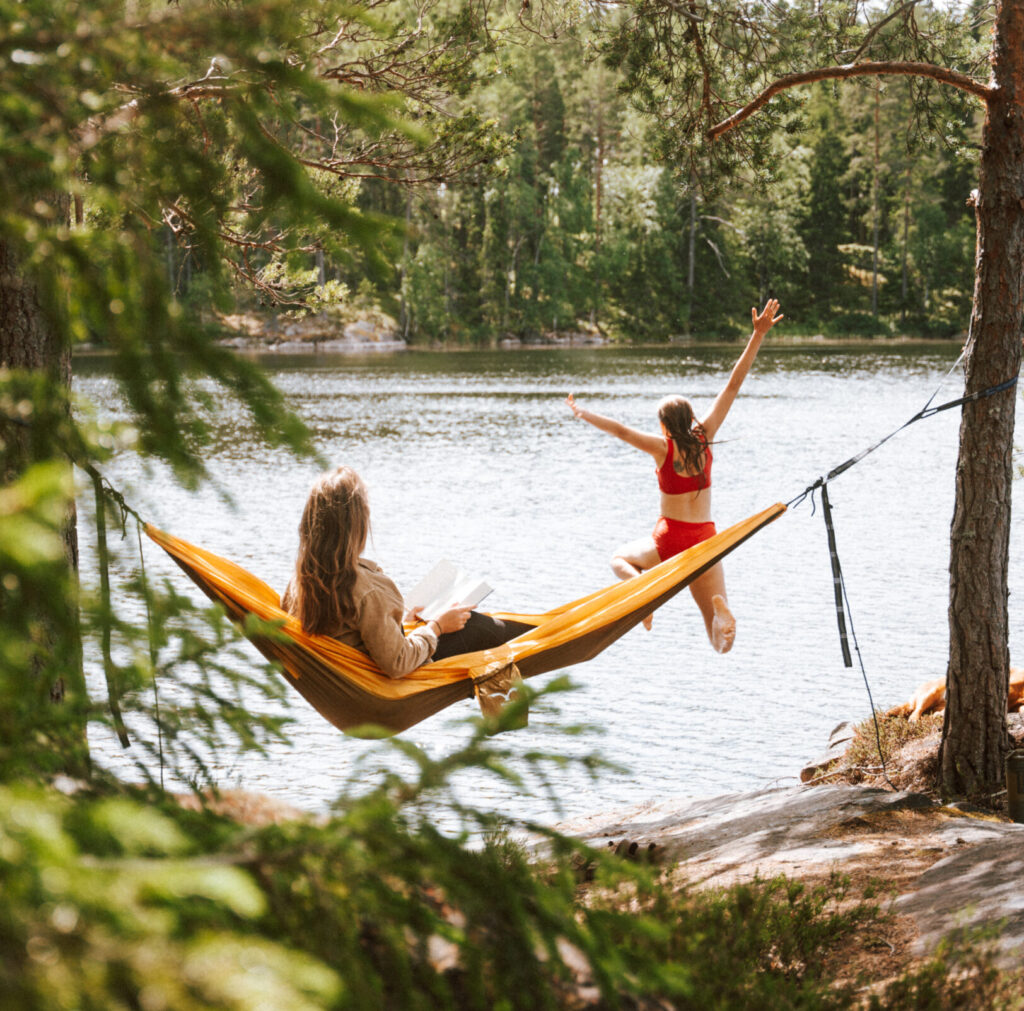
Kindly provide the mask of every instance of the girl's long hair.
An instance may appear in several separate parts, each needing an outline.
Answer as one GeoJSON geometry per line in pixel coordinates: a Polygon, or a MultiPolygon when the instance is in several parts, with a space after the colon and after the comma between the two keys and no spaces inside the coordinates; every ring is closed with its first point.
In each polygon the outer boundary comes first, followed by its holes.
{"type": "Polygon", "coordinates": [[[701,487],[706,487],[708,483],[704,473],[707,457],[707,440],[703,427],[699,422],[695,422],[693,408],[689,401],[680,396],[670,396],[661,401],[658,408],[658,418],[676,446],[684,472],[691,475],[701,475],[704,481],[701,487]]]}
{"type": "Polygon", "coordinates": [[[299,524],[299,548],[294,575],[283,600],[283,607],[297,618],[308,633],[332,635],[354,622],[356,615],[354,592],[358,561],[369,534],[369,505],[365,486],[357,473],[349,467],[342,466],[318,478],[310,493],[299,524]]]}

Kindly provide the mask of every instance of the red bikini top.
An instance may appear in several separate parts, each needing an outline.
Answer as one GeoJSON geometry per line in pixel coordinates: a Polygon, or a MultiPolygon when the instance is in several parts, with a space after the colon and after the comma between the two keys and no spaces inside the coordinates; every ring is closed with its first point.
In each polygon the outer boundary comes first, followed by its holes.
{"type": "Polygon", "coordinates": [[[665,494],[680,494],[693,492],[710,487],[711,479],[712,451],[702,435],[697,435],[703,444],[705,461],[703,469],[700,473],[693,475],[681,475],[674,470],[674,442],[670,437],[666,437],[667,449],[665,460],[657,470],[659,489],[665,494]]]}

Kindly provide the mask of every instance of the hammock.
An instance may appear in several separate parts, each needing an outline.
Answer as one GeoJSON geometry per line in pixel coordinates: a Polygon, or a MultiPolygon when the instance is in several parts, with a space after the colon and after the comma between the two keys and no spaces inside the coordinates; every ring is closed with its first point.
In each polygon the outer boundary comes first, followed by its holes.
{"type": "Polygon", "coordinates": [[[326,636],[307,634],[296,620],[281,609],[279,593],[240,566],[146,524],[147,535],[168,552],[189,577],[236,622],[244,622],[248,614],[281,627],[274,635],[250,634],[249,638],[264,656],[280,665],[292,686],[326,719],[343,731],[372,726],[397,734],[460,700],[476,696],[485,714],[493,714],[508,700],[520,678],[526,678],[590,660],[787,509],[777,503],[635,577],[607,587],[542,614],[495,613],[497,617],[527,624],[532,627],[503,645],[426,664],[400,680],[387,678],[366,654],[326,636]]]}

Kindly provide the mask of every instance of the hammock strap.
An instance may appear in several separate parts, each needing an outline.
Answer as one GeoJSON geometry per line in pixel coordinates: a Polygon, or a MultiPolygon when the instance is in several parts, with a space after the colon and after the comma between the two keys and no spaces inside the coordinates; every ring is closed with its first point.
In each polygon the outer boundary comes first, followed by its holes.
{"type": "MultiPolygon", "coordinates": [[[[853,665],[850,642],[852,636],[873,717],[876,739],[883,775],[889,786],[895,789],[887,773],[876,712],[866,671],[853,628],[853,621],[837,548],[832,509],[827,490],[828,482],[848,470],[897,434],[918,421],[961,405],[983,399],[1011,388],[1019,381],[1016,375],[998,384],[933,407],[932,403],[939,392],[940,386],[921,409],[902,425],[859,453],[840,464],[818,479],[788,503],[787,507],[797,505],[809,496],[814,510],[814,493],[820,488],[823,516],[826,530],[832,574],[837,623],[844,666],[850,669],[853,665]]],[[[946,377],[958,366],[965,352],[962,352],[946,377]]]]}
{"type": "Polygon", "coordinates": [[[925,406],[903,424],[859,453],[833,468],[825,477],[821,478],[787,503],[787,507],[798,504],[818,487],[823,487],[824,483],[837,477],[879,448],[897,434],[916,422],[961,405],[989,397],[1013,387],[1018,381],[1019,376],[1013,376],[998,384],[977,392],[963,396],[933,407],[931,404],[935,397],[934,393],[925,406]]]}
{"type": "MultiPolygon", "coordinates": [[[[827,493],[827,483],[846,471],[908,426],[922,419],[963,404],[979,400],[1011,388],[1018,382],[1018,376],[1014,376],[1001,383],[978,392],[972,393],[934,407],[930,405],[937,395],[938,389],[921,410],[902,425],[867,448],[834,468],[825,476],[819,478],[788,503],[787,507],[798,505],[807,497],[811,497],[813,512],[814,492],[820,488],[825,525],[827,533],[841,647],[845,666],[852,667],[852,660],[850,652],[843,606],[843,578],[837,551],[831,505],[827,493]]],[[[959,363],[959,358],[953,368],[959,363]]]]}
{"type": "Polygon", "coordinates": [[[155,636],[155,628],[152,614],[150,590],[146,574],[142,536],[143,524],[137,520],[136,527],[140,564],[140,585],[146,607],[147,631],[153,687],[160,768],[160,781],[161,789],[165,789],[164,778],[164,759],[162,733],[162,722],[158,689],[158,652],[155,636]]]}
{"type": "Polygon", "coordinates": [[[850,638],[857,654],[858,662],[869,701],[869,706],[872,716],[877,746],[883,778],[892,790],[898,790],[888,775],[877,714],[865,666],[855,632],[852,613],[837,551],[831,504],[828,497],[827,482],[821,486],[822,505],[829,546],[830,558],[832,566],[837,619],[845,668],[853,667],[850,649],[850,638]],[[847,631],[847,620],[849,627],[849,635],[847,631]]]}
{"type": "Polygon", "coordinates": [[[111,654],[111,627],[112,623],[109,574],[109,554],[107,538],[103,481],[99,473],[94,470],[90,474],[94,487],[96,516],[97,550],[99,561],[101,626],[101,651],[111,713],[115,730],[122,748],[130,747],[130,741],[120,708],[121,687],[117,669],[111,654]]]}
{"type": "Polygon", "coordinates": [[[846,622],[846,610],[844,601],[845,591],[842,572],[836,542],[832,510],[827,489],[827,481],[821,485],[822,506],[827,536],[830,559],[833,577],[833,585],[837,620],[841,649],[845,667],[850,669],[853,665],[846,622]]]}

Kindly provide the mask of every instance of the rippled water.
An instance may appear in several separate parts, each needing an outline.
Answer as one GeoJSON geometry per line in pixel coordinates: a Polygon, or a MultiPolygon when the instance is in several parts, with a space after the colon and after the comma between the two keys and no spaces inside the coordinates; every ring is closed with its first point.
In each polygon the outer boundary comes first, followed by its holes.
{"type": "MultiPolygon", "coordinates": [[[[656,518],[659,497],[649,458],[573,419],[561,401],[570,389],[586,407],[655,432],[654,404],[666,393],[680,392],[705,411],[724,381],[737,350],[674,348],[272,357],[265,368],[313,430],[326,457],[355,467],[369,484],[374,527],[371,553],[400,586],[410,586],[443,555],[488,574],[496,588],[487,607],[540,611],[612,582],[608,559],[619,542],[648,534],[656,518]]],[[[501,741],[520,753],[543,750],[578,756],[595,749],[627,769],[602,772],[593,783],[578,767],[565,770],[557,786],[564,815],[580,815],[667,796],[701,796],[795,782],[803,761],[819,754],[834,724],[870,711],[860,671],[844,669],[839,652],[824,524],[807,502],[781,518],[725,560],[730,601],[739,621],[736,648],[725,658],[712,652],[690,595],[681,595],[656,614],[652,632],[635,629],[595,660],[568,671],[579,690],[543,701],[524,730],[501,741]],[[581,722],[593,728],[569,737],[562,728],[581,722]]],[[[906,699],[917,684],[944,673],[947,648],[948,547],[959,410],[914,425],[831,484],[838,542],[859,643],[877,706],[906,699]]],[[[944,380],[957,349],[928,347],[764,350],[720,434],[715,454],[714,513],[719,529],[773,502],[790,500],[815,478],[909,419],[944,380]]],[[[137,458],[122,455],[108,471],[144,515],[163,528],[242,563],[277,588],[286,583],[294,557],[298,517],[316,469],[258,444],[244,414],[227,408],[208,462],[218,486],[187,493],[158,470],[145,478],[137,458]]],[[[222,785],[259,790],[307,808],[325,808],[368,745],[341,735],[295,696],[293,746],[215,770],[222,785]]],[[[408,731],[405,736],[438,756],[466,737],[464,719],[476,710],[468,700],[408,731]]],[[[464,786],[480,801],[523,817],[549,817],[553,807],[546,797],[472,778],[464,786]]],[[[116,411],[114,387],[100,359],[82,359],[75,388],[116,411]]],[[[1018,593],[1024,573],[1021,539],[1015,529],[1011,546],[1011,592],[1018,593]]],[[[115,742],[95,739],[99,760],[123,764],[115,742]]],[[[960,395],[963,377],[956,371],[944,384],[940,401],[960,395]]],[[[1011,605],[1011,655],[1022,617],[1011,605]]],[[[153,549],[146,565],[174,574],[153,549]]]]}

